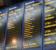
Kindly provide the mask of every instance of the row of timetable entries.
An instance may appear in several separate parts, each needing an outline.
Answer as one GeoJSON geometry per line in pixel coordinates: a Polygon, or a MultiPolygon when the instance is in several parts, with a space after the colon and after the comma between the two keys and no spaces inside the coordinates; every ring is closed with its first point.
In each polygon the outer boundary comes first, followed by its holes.
{"type": "Polygon", "coordinates": [[[31,2],[25,3],[25,6],[20,6],[20,8],[16,6],[9,8],[9,13],[6,9],[5,12],[3,9],[1,13],[0,11],[0,50],[42,50],[43,47],[43,50],[56,50],[56,6],[55,8],[56,1],[54,0],[53,1],[47,0],[48,1],[45,0],[44,10],[44,14],[43,11],[43,6],[42,8],[43,4],[41,1],[37,2],[33,1],[31,2]]]}

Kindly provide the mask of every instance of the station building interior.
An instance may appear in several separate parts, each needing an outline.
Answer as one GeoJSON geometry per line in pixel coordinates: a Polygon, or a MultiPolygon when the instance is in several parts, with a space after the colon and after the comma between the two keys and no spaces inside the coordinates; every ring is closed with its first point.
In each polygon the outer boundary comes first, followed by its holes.
{"type": "Polygon", "coordinates": [[[0,50],[56,50],[56,0],[0,0],[0,50]]]}

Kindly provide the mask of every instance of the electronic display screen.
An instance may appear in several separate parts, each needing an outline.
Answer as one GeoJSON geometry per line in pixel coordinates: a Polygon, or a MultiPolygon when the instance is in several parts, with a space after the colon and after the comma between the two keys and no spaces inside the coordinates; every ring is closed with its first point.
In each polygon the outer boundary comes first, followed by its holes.
{"type": "MultiPolygon", "coordinates": [[[[45,34],[44,35],[45,38],[44,38],[44,45],[46,48],[49,48],[49,50],[52,50],[51,48],[54,48],[56,46],[56,6],[55,5],[56,4],[56,0],[45,0],[45,34]]],[[[48,49],[47,49],[48,50],[48,49]]]]}
{"type": "Polygon", "coordinates": [[[2,50],[4,47],[5,36],[5,32],[6,28],[5,29],[6,25],[5,27],[7,18],[7,13],[4,9],[3,11],[0,11],[0,50],[2,50]],[[4,13],[4,11],[5,11],[5,12],[4,13]]]}
{"type": "Polygon", "coordinates": [[[6,50],[20,50],[20,46],[21,48],[20,44],[21,46],[20,42],[20,38],[22,38],[20,36],[21,32],[22,28],[21,30],[22,24],[22,20],[23,12],[23,8],[19,8],[15,6],[16,7],[10,8],[9,7],[8,19],[7,30],[8,34],[7,32],[6,43],[6,50]]]}
{"type": "Polygon", "coordinates": [[[33,2],[35,1],[31,2],[25,3],[25,9],[24,22],[24,35],[23,48],[27,50],[27,49],[30,50],[27,48],[32,48],[32,49],[33,50],[33,48],[38,48],[40,47],[40,49],[42,44],[40,43],[42,43],[41,32],[41,5],[39,1],[39,3],[37,2],[33,2]]]}

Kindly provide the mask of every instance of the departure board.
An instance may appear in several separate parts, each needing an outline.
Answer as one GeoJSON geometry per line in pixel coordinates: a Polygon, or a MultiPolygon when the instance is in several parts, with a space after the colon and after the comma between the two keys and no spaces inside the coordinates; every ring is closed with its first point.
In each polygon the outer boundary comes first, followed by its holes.
{"type": "Polygon", "coordinates": [[[46,48],[48,50],[56,50],[55,48],[56,44],[56,5],[55,7],[56,3],[56,0],[45,0],[45,32],[44,37],[45,37],[44,41],[44,45],[46,48]],[[52,49],[52,48],[53,48],[54,49],[52,49]]]}
{"type": "Polygon", "coordinates": [[[32,50],[34,49],[32,48],[35,48],[34,50],[38,50],[36,48],[38,48],[40,47],[40,50],[41,50],[41,45],[42,41],[41,34],[41,5],[39,1],[39,3],[37,2],[32,1],[32,2],[25,3],[25,9],[24,22],[24,35],[23,48],[27,50],[28,49],[29,50],[30,47],[32,50]]]}
{"type": "Polygon", "coordinates": [[[1,10],[0,13],[0,50],[3,50],[4,46],[5,36],[5,32],[6,26],[5,28],[7,18],[7,14],[6,10],[1,10]]]}
{"type": "Polygon", "coordinates": [[[20,50],[21,45],[20,47],[21,44],[20,41],[21,36],[20,38],[21,31],[22,29],[21,30],[22,24],[21,26],[22,22],[23,10],[23,8],[21,7],[17,8],[19,7],[15,6],[10,8],[9,7],[8,19],[7,30],[8,34],[7,32],[6,43],[6,50],[20,50]]]}

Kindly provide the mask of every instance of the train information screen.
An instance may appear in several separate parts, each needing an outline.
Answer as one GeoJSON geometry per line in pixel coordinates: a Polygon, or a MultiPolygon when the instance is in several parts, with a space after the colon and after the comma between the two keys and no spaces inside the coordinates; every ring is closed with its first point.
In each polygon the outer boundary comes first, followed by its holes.
{"type": "Polygon", "coordinates": [[[5,28],[7,17],[7,13],[4,9],[3,11],[0,11],[0,50],[1,50],[5,47],[2,46],[4,46],[5,34],[5,29],[7,28],[5,28]]]}
{"type": "Polygon", "coordinates": [[[9,8],[8,19],[7,30],[8,34],[7,32],[6,43],[6,50],[15,50],[13,49],[18,50],[20,50],[21,45],[20,47],[21,43],[20,45],[20,38],[21,30],[22,18],[23,12],[23,8],[19,8],[15,6],[16,7],[9,8]]]}
{"type": "Polygon", "coordinates": [[[56,8],[55,3],[56,5],[56,0],[46,0],[48,1],[45,0],[45,35],[44,33],[45,37],[44,35],[45,39],[44,41],[45,47],[48,47],[49,49],[53,47],[53,45],[56,46],[56,8]]]}
{"type": "Polygon", "coordinates": [[[32,4],[26,3],[25,4],[25,10],[24,23],[24,38],[23,47],[26,48],[36,48],[41,47],[42,40],[41,35],[41,7],[40,3],[35,2],[37,3],[32,2],[34,3],[30,2],[32,4]]]}

